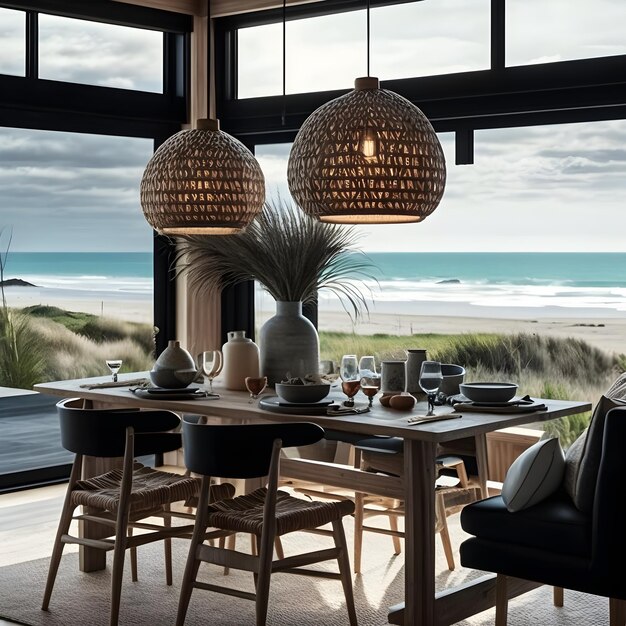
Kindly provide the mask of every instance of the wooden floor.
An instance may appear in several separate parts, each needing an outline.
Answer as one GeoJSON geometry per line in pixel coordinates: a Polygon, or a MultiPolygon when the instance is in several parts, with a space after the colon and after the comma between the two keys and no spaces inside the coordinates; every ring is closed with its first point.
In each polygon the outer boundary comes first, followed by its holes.
{"type": "MultiPolygon", "coordinates": [[[[0,567],[12,564],[50,556],[55,533],[66,488],[66,484],[0,495],[0,567]]],[[[68,552],[77,551],[78,547],[69,545],[64,549],[68,552]]],[[[0,626],[14,623],[0,620],[0,626]]]]}
{"type": "MultiPolygon", "coordinates": [[[[50,556],[67,484],[61,484],[47,487],[26,490],[0,495],[0,567],[50,556]]],[[[78,551],[78,545],[65,545],[64,554],[78,551]]],[[[161,469],[181,473],[183,469],[164,465],[161,469]]],[[[16,623],[0,619],[0,626],[16,623]]],[[[77,527],[72,527],[69,533],[77,533],[77,527]]]]}

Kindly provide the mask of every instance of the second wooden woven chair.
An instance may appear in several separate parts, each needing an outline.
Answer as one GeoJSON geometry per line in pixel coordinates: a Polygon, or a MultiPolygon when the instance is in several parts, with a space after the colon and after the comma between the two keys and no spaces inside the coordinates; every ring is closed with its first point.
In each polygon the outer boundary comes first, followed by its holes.
{"type": "Polygon", "coordinates": [[[176,626],[183,626],[193,588],[197,588],[254,600],[256,604],[256,625],[266,624],[271,574],[279,572],[313,575],[342,580],[350,624],[354,626],[357,622],[353,596],[349,559],[342,519],[354,511],[353,502],[310,502],[277,490],[281,447],[305,446],[323,439],[323,429],[312,423],[258,424],[244,425],[206,425],[197,423],[197,418],[188,416],[183,423],[185,465],[193,472],[203,476],[195,526],[182,585],[176,626]],[[275,538],[294,531],[310,530],[331,523],[335,547],[283,558],[272,558],[275,538]],[[198,569],[202,561],[252,572],[256,586],[256,593],[241,591],[197,580],[198,569]],[[210,477],[250,479],[268,476],[268,486],[230,500],[211,502],[209,496],[210,477]],[[208,526],[227,531],[249,533],[257,537],[260,553],[252,555],[203,543],[208,526]],[[317,570],[307,570],[305,566],[328,560],[338,560],[339,574],[317,570]]]}

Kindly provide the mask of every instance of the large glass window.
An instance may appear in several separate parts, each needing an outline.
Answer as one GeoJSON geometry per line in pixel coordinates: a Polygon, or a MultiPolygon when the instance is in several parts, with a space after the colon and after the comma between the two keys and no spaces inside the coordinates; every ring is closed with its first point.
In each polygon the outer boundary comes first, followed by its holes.
{"type": "Polygon", "coordinates": [[[620,0],[597,0],[590,2],[578,0],[507,0],[506,9],[506,60],[508,65],[532,64],[626,54],[626,39],[624,35],[624,24],[626,24],[626,4],[620,0]]]}
{"type": "Polygon", "coordinates": [[[33,284],[36,288],[10,288],[9,303],[16,306],[27,306],[45,303],[76,311],[152,323],[152,231],[143,217],[139,203],[139,185],[143,170],[152,153],[152,140],[144,139],[4,128],[0,128],[0,225],[12,229],[12,241],[6,269],[10,278],[18,278],[33,284]]]}
{"type": "MultiPolygon", "coordinates": [[[[485,0],[476,0],[470,4],[461,0],[441,0],[437,2],[418,2],[373,9],[371,13],[371,74],[383,80],[485,69],[489,67],[489,3],[485,0]]],[[[367,75],[366,11],[355,11],[291,21],[286,25],[286,93],[298,93],[351,88],[356,77],[367,75]]],[[[282,90],[282,23],[239,29],[238,34],[238,97],[244,98],[280,94],[282,90]]]]}
{"type": "Polygon", "coordinates": [[[154,92],[163,92],[163,34],[159,32],[102,23],[93,22],[43,14],[39,15],[39,74],[41,78],[78,83],[154,92]]]}
{"type": "Polygon", "coordinates": [[[372,74],[378,76],[381,80],[455,73],[490,68],[490,3],[486,0],[439,0],[408,3],[374,9],[371,15],[371,54],[372,74]]]}
{"type": "MultiPolygon", "coordinates": [[[[440,135],[448,166],[448,180],[443,200],[435,212],[420,224],[359,227],[361,246],[378,267],[379,287],[374,288],[375,303],[368,322],[359,327],[364,332],[411,332],[419,323],[409,315],[496,316],[620,316],[626,308],[626,282],[617,269],[626,250],[622,236],[626,223],[623,207],[626,196],[626,159],[622,147],[626,139],[626,120],[525,128],[476,131],[474,166],[454,166],[454,136],[440,135]],[[598,257],[584,253],[614,253],[618,257],[598,257]],[[507,253],[535,253],[531,256],[501,257],[507,253]],[[495,253],[490,257],[480,257],[480,253],[495,253]]],[[[257,146],[256,153],[266,175],[268,197],[288,197],[286,170],[290,144],[257,146]]],[[[320,329],[330,329],[334,323],[350,329],[352,325],[337,302],[321,298],[320,329]]],[[[262,295],[260,310],[268,309],[271,299],[262,295]]]]}
{"type": "Polygon", "coordinates": [[[25,76],[25,13],[22,11],[0,8],[0,74],[5,74],[21,76],[25,76]]]}

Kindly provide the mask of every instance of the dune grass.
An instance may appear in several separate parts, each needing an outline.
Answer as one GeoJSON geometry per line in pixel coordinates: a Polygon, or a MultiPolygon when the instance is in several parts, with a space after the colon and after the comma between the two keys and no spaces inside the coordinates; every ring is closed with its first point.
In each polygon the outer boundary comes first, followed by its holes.
{"type": "MultiPolygon", "coordinates": [[[[610,355],[582,340],[556,338],[523,333],[510,335],[500,334],[415,334],[410,336],[378,335],[366,336],[332,332],[320,332],[321,358],[339,362],[343,354],[374,354],[379,364],[381,360],[405,358],[405,348],[425,348],[430,359],[463,365],[466,369],[466,381],[491,380],[510,381],[518,384],[520,393],[548,399],[565,399],[587,401],[595,404],[619,373],[626,369],[626,357],[610,355]]],[[[542,424],[547,433],[559,435],[563,445],[568,446],[588,424],[590,412],[542,424]]]]}
{"type": "MultiPolygon", "coordinates": [[[[321,358],[339,362],[343,354],[374,355],[377,361],[405,358],[407,348],[427,349],[429,358],[443,362],[460,364],[466,367],[466,380],[509,380],[519,384],[520,393],[543,398],[580,400],[595,403],[619,373],[626,369],[626,357],[610,355],[579,339],[559,339],[531,334],[506,335],[493,333],[441,334],[420,334],[401,336],[383,334],[365,335],[321,331],[320,336],[321,358]]],[[[148,324],[139,324],[68,311],[52,307],[37,306],[18,311],[0,309],[0,386],[31,388],[33,384],[44,381],[104,375],[109,373],[104,361],[109,358],[120,358],[124,361],[122,372],[149,370],[153,362],[153,328],[148,324]]],[[[566,447],[585,427],[589,419],[589,413],[546,423],[546,431],[559,436],[566,447]]]]}
{"type": "Polygon", "coordinates": [[[109,372],[105,363],[106,359],[119,358],[123,360],[122,372],[149,370],[154,361],[152,327],[147,324],[139,324],[67,311],[53,307],[29,307],[20,312],[8,309],[0,314],[0,386],[30,389],[37,382],[104,375],[109,372]],[[13,323],[8,324],[6,318],[13,323]]]}

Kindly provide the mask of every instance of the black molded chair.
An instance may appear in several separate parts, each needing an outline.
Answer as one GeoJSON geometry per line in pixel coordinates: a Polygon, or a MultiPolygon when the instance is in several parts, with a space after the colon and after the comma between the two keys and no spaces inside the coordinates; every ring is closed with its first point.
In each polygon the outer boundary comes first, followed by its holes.
{"type": "MultiPolygon", "coordinates": [[[[42,607],[48,609],[56,576],[65,544],[72,543],[113,552],[110,625],[118,623],[125,551],[154,541],[165,540],[165,552],[167,584],[172,585],[171,556],[171,537],[190,536],[192,525],[171,526],[171,517],[179,515],[169,511],[170,503],[185,501],[196,496],[199,490],[199,479],[151,469],[135,462],[135,457],[153,454],[160,454],[180,448],[182,442],[180,433],[167,432],[180,426],[180,418],[170,411],[106,410],[83,409],[80,399],[70,399],[57,403],[60,421],[61,441],[64,448],[76,454],[71,473],[52,554],[42,607]],[[85,456],[107,458],[123,457],[122,468],[112,470],[100,475],[80,480],[85,456]],[[98,538],[75,537],[68,533],[73,519],[98,524],[98,538]],[[154,516],[163,517],[163,526],[141,521],[154,516]],[[73,516],[73,512],[80,505],[87,507],[85,514],[73,516]],[[133,527],[151,531],[144,534],[132,536],[133,527]]],[[[233,496],[234,489],[229,484],[228,488],[216,487],[215,498],[233,496]]],[[[136,581],[136,559],[132,558],[133,578],[136,581]]]]}
{"type": "Polygon", "coordinates": [[[232,425],[209,425],[197,423],[197,418],[189,416],[183,422],[185,463],[190,471],[203,476],[194,531],[182,585],[177,620],[177,626],[183,625],[193,589],[197,588],[254,600],[256,604],[256,624],[266,624],[271,574],[277,572],[313,575],[342,580],[351,625],[357,625],[353,596],[349,561],[342,521],[343,516],[352,514],[354,507],[351,501],[331,502],[313,502],[294,497],[278,490],[280,452],[282,447],[305,446],[321,440],[324,434],[323,429],[312,423],[232,425]],[[328,523],[332,524],[335,547],[273,560],[273,546],[276,538],[290,532],[315,529],[328,523]],[[201,561],[253,572],[257,593],[250,593],[197,581],[196,577],[201,561]],[[268,476],[268,486],[230,500],[215,502],[210,500],[208,487],[211,477],[249,479],[268,476]],[[204,544],[205,532],[208,526],[231,532],[245,532],[256,536],[260,554],[249,554],[204,544]],[[332,559],[338,562],[339,574],[305,569],[307,565],[332,559]]]}
{"type": "Polygon", "coordinates": [[[624,496],[624,484],[626,480],[626,455],[623,450],[626,439],[626,409],[612,409],[607,414],[603,437],[603,445],[592,512],[588,514],[578,510],[568,495],[561,491],[531,508],[513,513],[507,511],[501,497],[497,496],[467,506],[462,512],[461,521],[464,530],[475,536],[461,544],[461,561],[463,566],[497,573],[496,594],[496,625],[503,626],[507,623],[507,577],[511,577],[602,596],[610,598],[611,626],[624,626],[626,620],[626,585],[622,572],[626,561],[626,533],[624,527],[626,516],[626,500],[624,496]]]}

